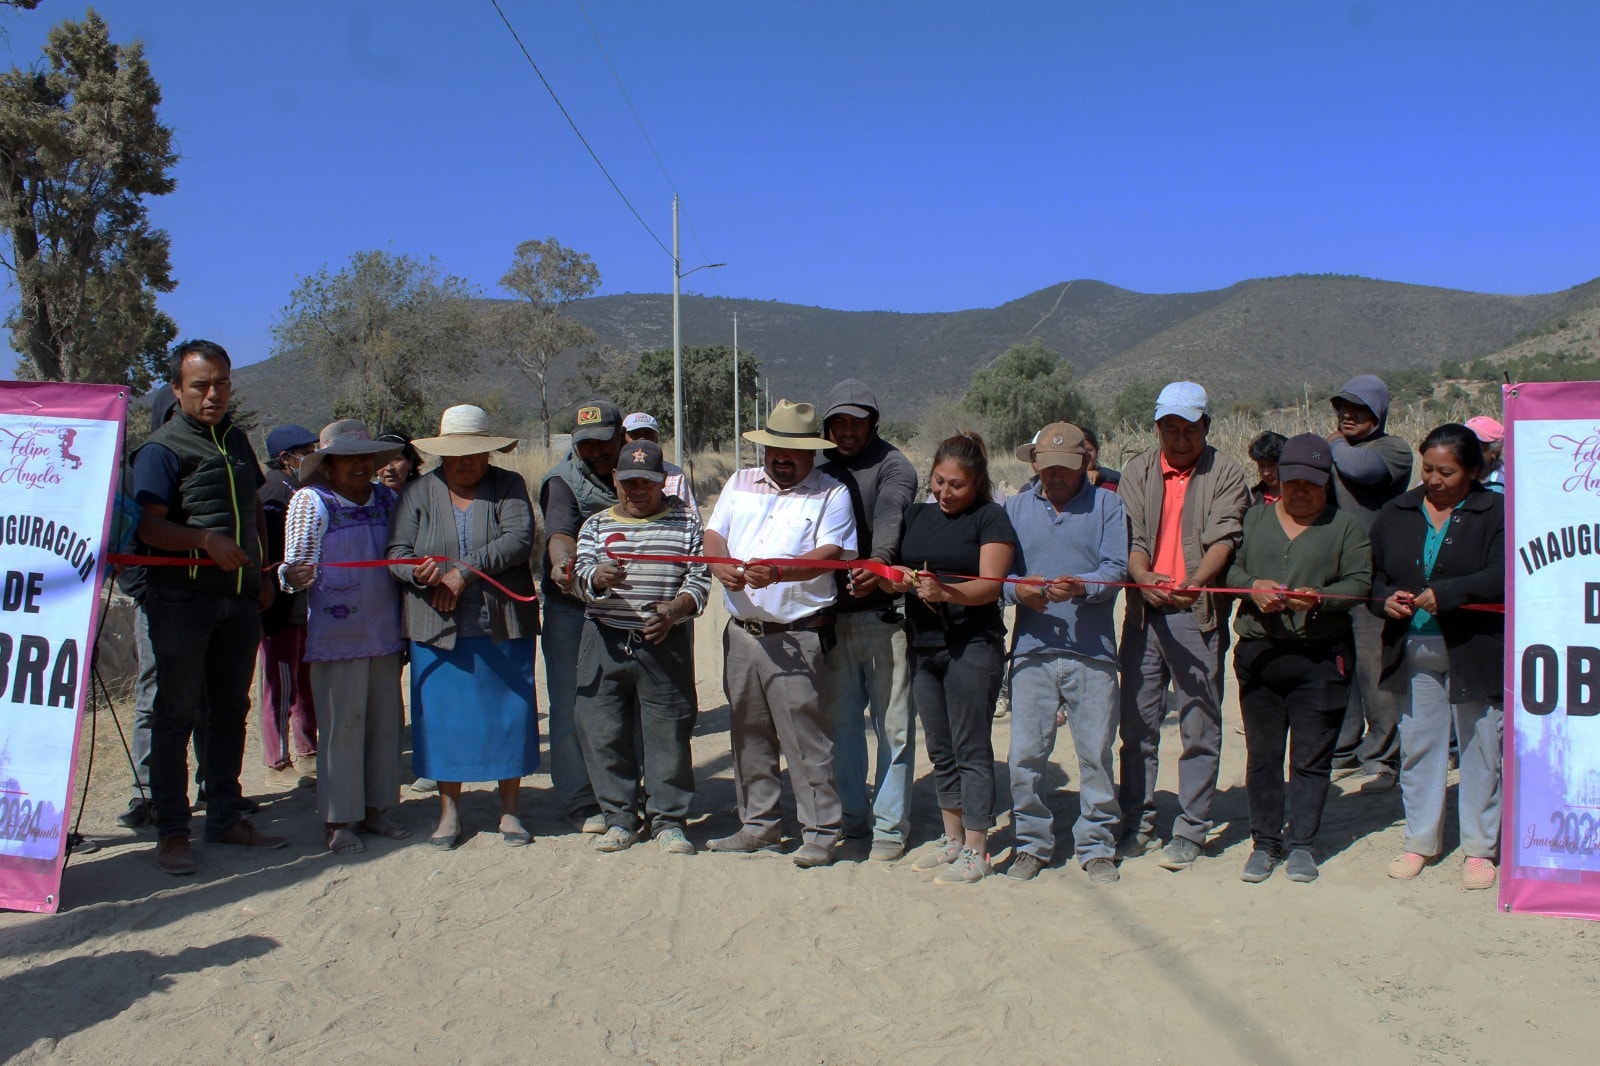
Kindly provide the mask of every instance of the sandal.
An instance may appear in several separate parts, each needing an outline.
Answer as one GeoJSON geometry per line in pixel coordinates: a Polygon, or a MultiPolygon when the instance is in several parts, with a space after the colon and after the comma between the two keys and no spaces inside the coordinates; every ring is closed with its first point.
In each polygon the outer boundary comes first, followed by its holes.
{"type": "Polygon", "coordinates": [[[1405,852],[1390,863],[1387,870],[1387,875],[1391,878],[1402,880],[1410,880],[1416,878],[1421,872],[1427,863],[1427,859],[1418,853],[1405,852]]]}
{"type": "Polygon", "coordinates": [[[1468,890],[1484,890],[1494,886],[1497,879],[1497,867],[1493,860],[1483,857],[1466,857],[1461,878],[1462,888],[1468,890]]]}
{"type": "Polygon", "coordinates": [[[353,830],[345,826],[330,829],[328,833],[328,848],[330,852],[337,855],[358,853],[365,851],[365,845],[353,830]]]}

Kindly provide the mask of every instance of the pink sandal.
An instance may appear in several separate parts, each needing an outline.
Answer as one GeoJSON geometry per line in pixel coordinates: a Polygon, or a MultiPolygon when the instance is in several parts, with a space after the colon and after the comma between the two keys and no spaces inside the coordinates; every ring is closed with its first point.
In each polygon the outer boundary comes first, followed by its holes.
{"type": "Polygon", "coordinates": [[[1416,853],[1406,852],[1389,863],[1387,874],[1390,878],[1402,880],[1410,880],[1416,878],[1421,872],[1428,861],[1425,857],[1416,853]]]}
{"type": "Polygon", "coordinates": [[[1497,867],[1493,860],[1482,857],[1467,857],[1462,872],[1461,883],[1464,890],[1484,890],[1494,886],[1497,879],[1497,867]]]}

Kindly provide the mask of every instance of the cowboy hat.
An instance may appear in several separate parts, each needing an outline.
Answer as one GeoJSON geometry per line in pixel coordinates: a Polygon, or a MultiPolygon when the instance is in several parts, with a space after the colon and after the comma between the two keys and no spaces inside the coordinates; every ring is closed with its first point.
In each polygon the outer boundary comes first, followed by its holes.
{"type": "Polygon", "coordinates": [[[431,438],[419,438],[412,441],[413,446],[421,451],[440,457],[453,457],[495,452],[509,452],[517,446],[517,438],[491,435],[488,431],[490,417],[481,407],[464,404],[446,408],[441,417],[439,435],[431,438]]]}
{"type": "Polygon", "coordinates": [[[768,416],[766,429],[751,430],[742,434],[744,439],[763,446],[800,450],[813,450],[833,447],[833,443],[820,435],[821,421],[814,406],[809,403],[793,403],[781,398],[768,416]]]}
{"type": "Polygon", "coordinates": [[[319,449],[303,460],[299,469],[298,478],[303,485],[327,479],[326,458],[332,456],[373,455],[375,467],[384,465],[400,453],[402,446],[389,442],[373,440],[366,423],[355,419],[343,419],[325,426],[318,441],[319,449]]]}

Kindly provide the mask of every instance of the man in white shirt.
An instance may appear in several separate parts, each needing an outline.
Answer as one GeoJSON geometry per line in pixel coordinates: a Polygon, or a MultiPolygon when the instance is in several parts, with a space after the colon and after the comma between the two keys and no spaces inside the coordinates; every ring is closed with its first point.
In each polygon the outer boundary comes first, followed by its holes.
{"type": "Polygon", "coordinates": [[[712,575],[721,583],[731,619],[724,633],[724,684],[730,707],[730,726],[740,831],[707,844],[712,851],[745,852],[775,849],[781,838],[779,755],[788,765],[803,839],[792,860],[802,868],[830,865],[841,830],[842,812],[833,777],[831,729],[819,699],[818,682],[822,654],[833,642],[834,571],[797,564],[760,563],[762,559],[849,560],[857,558],[854,514],[846,486],[815,469],[815,450],[832,446],[821,434],[821,421],[813,405],[780,400],[769,416],[766,429],[747,432],[743,437],[765,447],[764,466],[738,471],[724,487],[704,536],[706,554],[745,560],[742,565],[712,564],[712,575]]]}

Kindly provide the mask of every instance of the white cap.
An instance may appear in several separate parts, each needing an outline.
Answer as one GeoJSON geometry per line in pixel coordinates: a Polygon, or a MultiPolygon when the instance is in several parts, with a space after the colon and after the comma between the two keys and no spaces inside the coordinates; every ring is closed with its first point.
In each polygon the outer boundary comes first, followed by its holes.
{"type": "Polygon", "coordinates": [[[659,426],[657,422],[650,414],[643,412],[629,413],[623,420],[622,427],[625,432],[646,429],[659,432],[659,426]]]}
{"type": "Polygon", "coordinates": [[[1180,381],[1170,383],[1163,388],[1157,400],[1154,419],[1158,421],[1168,415],[1175,415],[1189,422],[1197,422],[1208,415],[1208,397],[1203,387],[1193,382],[1180,381]]]}

